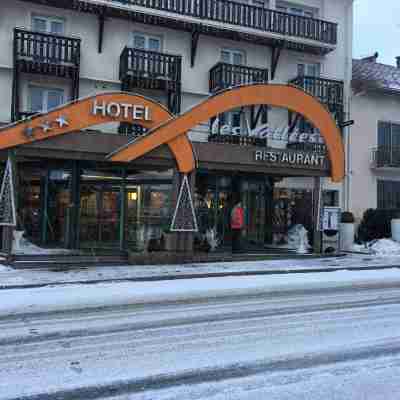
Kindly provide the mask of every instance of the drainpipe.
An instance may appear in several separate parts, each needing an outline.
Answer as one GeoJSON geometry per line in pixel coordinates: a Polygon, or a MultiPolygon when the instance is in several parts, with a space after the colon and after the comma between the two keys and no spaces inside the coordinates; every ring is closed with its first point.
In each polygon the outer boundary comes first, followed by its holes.
{"type": "MultiPolygon", "coordinates": [[[[350,0],[347,5],[345,15],[345,25],[346,27],[345,44],[345,114],[349,119],[351,116],[351,101],[352,93],[351,89],[352,69],[352,50],[353,34],[352,30],[353,10],[353,0],[350,0]]],[[[350,201],[351,179],[351,135],[350,133],[351,129],[350,126],[344,128],[343,132],[344,136],[345,156],[345,181],[343,187],[343,207],[345,211],[350,211],[350,201]]]]}

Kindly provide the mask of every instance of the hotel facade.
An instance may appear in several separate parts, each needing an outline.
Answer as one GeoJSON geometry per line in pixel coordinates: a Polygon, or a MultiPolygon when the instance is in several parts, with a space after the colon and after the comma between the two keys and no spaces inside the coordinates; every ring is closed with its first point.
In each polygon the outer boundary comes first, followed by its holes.
{"type": "MultiPolygon", "coordinates": [[[[139,95],[163,106],[171,118],[182,119],[208,100],[244,87],[269,85],[296,88],[319,102],[329,113],[340,133],[340,142],[345,152],[349,146],[349,128],[352,68],[352,0],[299,0],[295,1],[263,0],[234,1],[216,0],[74,0],[18,1],[4,0],[0,7],[0,120],[3,125],[0,135],[23,123],[27,142],[1,150],[3,159],[12,158],[15,166],[16,211],[18,227],[33,244],[43,247],[142,251],[169,248],[164,239],[169,233],[182,179],[176,158],[166,142],[128,163],[110,162],[110,155],[153,134],[149,125],[157,109],[145,104],[108,101],[98,96],[109,93],[125,93],[139,95]],[[85,98],[91,98],[90,114],[100,118],[114,118],[68,134],[52,135],[56,128],[41,117],[54,110],[61,110],[56,119],[59,129],[71,122],[62,118],[63,106],[85,98]],[[35,124],[40,119],[41,133],[30,140],[35,124]]],[[[335,183],[331,180],[333,160],[324,132],[303,115],[277,101],[280,107],[269,104],[245,104],[217,114],[191,127],[187,134],[197,165],[189,178],[199,233],[175,236],[173,250],[201,250],[201,236],[213,229],[221,249],[230,244],[229,216],[234,202],[240,198],[246,211],[244,238],[248,249],[287,244],[289,227],[302,223],[312,235],[316,222],[315,205],[339,206],[344,210],[352,208],[347,168],[343,182],[335,183]],[[321,187],[322,199],[317,199],[321,187]]]]}

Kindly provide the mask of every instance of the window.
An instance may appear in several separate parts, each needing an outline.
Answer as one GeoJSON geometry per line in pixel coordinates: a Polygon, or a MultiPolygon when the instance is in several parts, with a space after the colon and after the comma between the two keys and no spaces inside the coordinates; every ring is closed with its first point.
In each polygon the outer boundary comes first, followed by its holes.
{"type": "Polygon", "coordinates": [[[276,6],[276,10],[282,12],[311,18],[315,18],[317,15],[317,11],[313,9],[292,4],[288,3],[277,3],[276,6]]]}
{"type": "Polygon", "coordinates": [[[222,62],[231,64],[236,65],[245,65],[245,55],[244,51],[231,49],[222,49],[221,52],[221,60],[222,62]]]}
{"type": "Polygon", "coordinates": [[[318,63],[298,63],[297,66],[297,70],[298,76],[306,76],[319,77],[320,75],[320,64],[318,63]]]}
{"type": "Polygon", "coordinates": [[[395,147],[400,150],[400,124],[395,124],[395,123],[379,121],[378,124],[378,136],[377,141],[378,147],[395,147]]]}
{"type": "Polygon", "coordinates": [[[55,17],[41,16],[32,16],[32,30],[36,32],[57,34],[60,35],[64,34],[64,20],[60,18],[55,17]]]}
{"type": "Polygon", "coordinates": [[[269,8],[269,1],[267,0],[251,0],[251,4],[258,7],[265,8],[269,8]]]}
{"type": "Polygon", "coordinates": [[[64,103],[64,90],[60,89],[52,88],[47,88],[36,86],[29,86],[29,106],[30,112],[46,112],[50,110],[59,106],[64,103]]]}
{"type": "Polygon", "coordinates": [[[137,49],[139,49],[151,51],[160,52],[162,47],[161,44],[161,37],[148,35],[146,34],[138,33],[134,33],[133,36],[133,47],[137,49]]]}
{"type": "Polygon", "coordinates": [[[378,180],[377,185],[377,204],[378,208],[383,209],[400,209],[400,181],[378,180]]]}

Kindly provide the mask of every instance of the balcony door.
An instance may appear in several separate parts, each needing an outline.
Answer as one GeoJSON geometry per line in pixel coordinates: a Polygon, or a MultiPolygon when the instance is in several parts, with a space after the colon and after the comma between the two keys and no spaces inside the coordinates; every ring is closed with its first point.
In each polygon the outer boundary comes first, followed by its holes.
{"type": "MultiPolygon", "coordinates": [[[[162,49],[162,42],[161,37],[155,36],[139,33],[133,33],[133,46],[135,49],[142,50],[137,56],[137,69],[145,76],[159,76],[163,75],[170,76],[166,71],[162,71],[162,66],[161,57],[160,53],[162,49]]],[[[166,66],[166,68],[171,68],[171,66],[166,66]]]]}
{"type": "MultiPolygon", "coordinates": [[[[36,35],[31,44],[31,53],[36,58],[42,61],[59,62],[65,60],[65,54],[66,50],[62,43],[63,39],[58,38],[56,37],[40,35],[36,35]]],[[[55,35],[64,35],[65,24],[63,19],[55,17],[43,16],[32,16],[32,30],[35,32],[55,35]]]]}

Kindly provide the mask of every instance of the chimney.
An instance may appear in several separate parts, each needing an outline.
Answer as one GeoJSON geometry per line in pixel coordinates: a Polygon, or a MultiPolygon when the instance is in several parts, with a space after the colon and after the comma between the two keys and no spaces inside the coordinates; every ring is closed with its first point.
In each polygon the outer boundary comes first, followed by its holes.
{"type": "Polygon", "coordinates": [[[399,68],[400,70],[400,56],[397,56],[396,59],[396,64],[397,68],[399,68]]]}
{"type": "Polygon", "coordinates": [[[370,56],[362,58],[363,61],[371,62],[375,63],[379,55],[378,51],[377,53],[376,51],[372,56],[370,56]]]}

